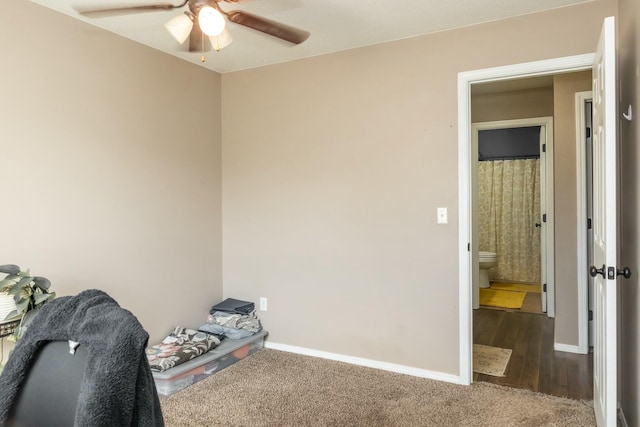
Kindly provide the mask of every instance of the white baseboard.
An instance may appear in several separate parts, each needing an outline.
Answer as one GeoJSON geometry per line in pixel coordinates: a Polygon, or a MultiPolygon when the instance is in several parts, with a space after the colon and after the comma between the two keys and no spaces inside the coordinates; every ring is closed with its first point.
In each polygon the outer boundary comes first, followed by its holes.
{"type": "Polygon", "coordinates": [[[271,349],[331,360],[367,367],[424,378],[458,384],[462,384],[460,377],[456,375],[449,374],[427,370],[385,362],[321,351],[317,350],[265,341],[265,347],[271,349]]]}
{"type": "Polygon", "coordinates": [[[618,406],[618,425],[621,427],[629,427],[629,425],[627,421],[621,406],[619,404],[618,406]]]}
{"type": "Polygon", "coordinates": [[[580,347],[576,345],[571,345],[559,343],[554,343],[554,350],[557,351],[567,352],[581,354],[587,354],[583,351],[581,351],[580,347]]]}

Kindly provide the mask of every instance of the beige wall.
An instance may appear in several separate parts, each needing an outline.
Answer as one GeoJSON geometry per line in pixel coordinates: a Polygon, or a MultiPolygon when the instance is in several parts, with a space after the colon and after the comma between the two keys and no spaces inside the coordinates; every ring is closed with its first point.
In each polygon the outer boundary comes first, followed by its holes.
{"type": "Polygon", "coordinates": [[[260,314],[273,342],[389,362],[449,374],[459,375],[458,270],[457,72],[593,52],[603,17],[616,13],[615,1],[596,1],[568,8],[278,65],[223,75],[223,237],[225,295],[251,299],[269,297],[269,311],[260,314]],[[436,207],[449,207],[449,225],[436,225],[436,207]]]}
{"type": "Polygon", "coordinates": [[[59,295],[74,294],[86,288],[101,288],[138,317],[156,343],[177,324],[194,325],[202,320],[213,300],[221,298],[221,239],[220,76],[185,62],[23,0],[6,2],[0,15],[0,50],[2,57],[0,92],[0,145],[1,149],[0,186],[3,206],[0,263],[15,263],[51,280],[59,295]]]}
{"type": "Polygon", "coordinates": [[[521,119],[539,117],[549,117],[553,116],[553,87],[548,88],[543,88],[523,90],[517,90],[506,92],[473,95],[471,99],[472,123],[495,121],[521,119]]]}
{"type": "Polygon", "coordinates": [[[621,179],[622,194],[621,201],[622,212],[621,247],[619,262],[619,267],[627,266],[633,271],[630,280],[620,280],[620,323],[621,328],[620,349],[620,392],[619,399],[629,426],[640,426],[640,319],[639,315],[640,303],[640,189],[638,185],[640,181],[640,151],[637,147],[640,143],[640,86],[637,82],[640,78],[640,6],[637,0],[619,0],[618,40],[620,93],[620,110],[625,113],[629,104],[633,106],[633,122],[622,119],[620,123],[621,179]]]}
{"type": "Polygon", "coordinates": [[[575,92],[591,91],[591,70],[579,73],[562,74],[554,76],[554,172],[555,244],[555,295],[556,301],[555,342],[578,347],[578,285],[584,285],[577,282],[577,251],[576,247],[577,235],[577,185],[576,154],[575,92]]]}

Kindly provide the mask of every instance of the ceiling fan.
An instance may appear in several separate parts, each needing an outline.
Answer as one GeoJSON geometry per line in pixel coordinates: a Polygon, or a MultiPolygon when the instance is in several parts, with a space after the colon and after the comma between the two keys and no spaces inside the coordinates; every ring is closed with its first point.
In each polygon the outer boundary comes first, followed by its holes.
{"type": "Polygon", "coordinates": [[[188,9],[184,13],[174,17],[165,24],[166,28],[181,45],[189,38],[189,52],[200,52],[209,51],[212,47],[218,50],[229,45],[233,39],[224,26],[226,20],[261,32],[293,44],[299,44],[305,41],[309,36],[309,32],[238,10],[226,11],[219,6],[219,2],[236,3],[240,0],[185,0],[180,4],[165,3],[94,9],[75,9],[79,14],[91,18],[96,18],[131,13],[178,9],[188,5],[188,9]]]}

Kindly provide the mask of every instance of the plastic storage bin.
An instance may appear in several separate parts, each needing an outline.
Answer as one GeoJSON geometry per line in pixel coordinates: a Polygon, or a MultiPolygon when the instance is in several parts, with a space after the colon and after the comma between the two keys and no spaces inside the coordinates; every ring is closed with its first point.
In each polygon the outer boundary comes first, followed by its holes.
{"type": "Polygon", "coordinates": [[[153,375],[158,394],[165,396],[171,395],[195,383],[204,379],[263,348],[264,338],[268,333],[263,330],[250,337],[237,340],[225,339],[214,349],[200,356],[160,373],[153,371],[153,375]]]}

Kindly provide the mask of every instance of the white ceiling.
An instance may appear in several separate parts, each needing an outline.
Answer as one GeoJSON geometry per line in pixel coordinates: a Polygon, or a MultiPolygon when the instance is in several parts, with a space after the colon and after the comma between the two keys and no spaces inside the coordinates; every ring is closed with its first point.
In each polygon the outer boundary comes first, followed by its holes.
{"type": "Polygon", "coordinates": [[[228,29],[234,39],[233,43],[219,52],[212,51],[206,54],[206,62],[202,63],[200,54],[181,51],[181,47],[164,28],[164,23],[174,16],[181,14],[183,10],[158,11],[92,19],[78,15],[74,8],[86,9],[172,2],[180,5],[180,0],[31,0],[43,6],[74,17],[159,50],[222,73],[258,67],[426,34],[585,2],[590,0],[407,0],[394,2],[377,0],[246,0],[239,3],[219,3],[224,10],[242,10],[310,32],[311,36],[302,44],[295,46],[263,34],[232,23],[228,23],[228,29]]]}

